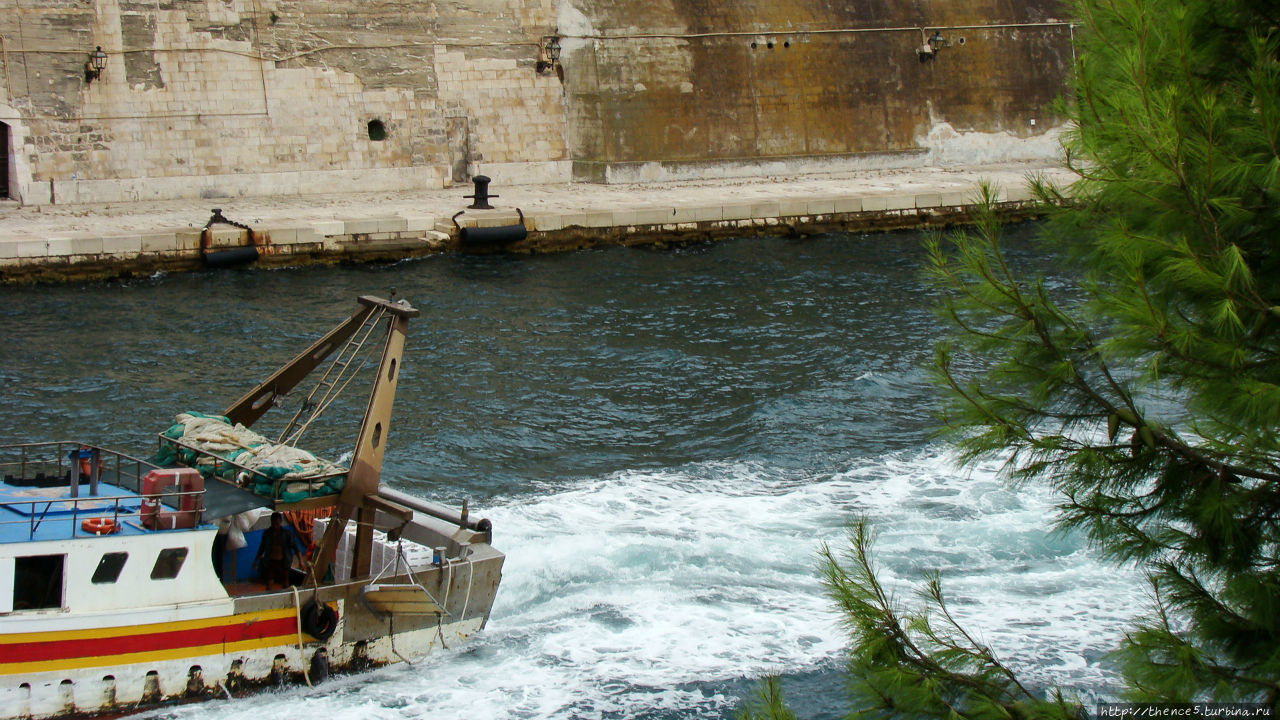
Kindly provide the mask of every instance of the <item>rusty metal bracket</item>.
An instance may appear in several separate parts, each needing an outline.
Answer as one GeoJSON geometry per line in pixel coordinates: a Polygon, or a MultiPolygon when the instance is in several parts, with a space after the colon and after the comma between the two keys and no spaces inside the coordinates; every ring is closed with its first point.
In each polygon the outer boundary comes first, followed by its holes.
{"type": "Polygon", "coordinates": [[[211,237],[209,231],[211,226],[218,223],[230,225],[247,231],[250,242],[252,246],[257,247],[259,243],[256,233],[249,225],[230,220],[223,216],[220,208],[213,208],[212,215],[202,228],[201,241],[201,250],[208,250],[211,237]]]}

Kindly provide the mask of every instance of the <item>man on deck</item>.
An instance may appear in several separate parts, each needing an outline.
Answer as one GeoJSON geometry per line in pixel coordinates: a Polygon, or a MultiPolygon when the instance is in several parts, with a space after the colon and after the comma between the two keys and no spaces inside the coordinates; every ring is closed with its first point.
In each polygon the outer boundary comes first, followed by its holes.
{"type": "Polygon", "coordinates": [[[267,590],[272,590],[278,585],[280,590],[290,586],[289,572],[295,554],[302,554],[305,562],[305,549],[294,532],[283,525],[283,513],[276,512],[271,515],[271,526],[264,530],[254,565],[258,568],[267,590]]]}

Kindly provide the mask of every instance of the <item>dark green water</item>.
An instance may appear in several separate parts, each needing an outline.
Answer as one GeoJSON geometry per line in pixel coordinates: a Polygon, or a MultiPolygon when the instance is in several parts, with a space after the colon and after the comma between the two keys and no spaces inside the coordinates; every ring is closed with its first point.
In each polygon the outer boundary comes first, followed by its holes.
{"type": "MultiPolygon", "coordinates": [[[[453,504],[465,499],[496,523],[496,546],[510,554],[498,605],[488,629],[468,648],[337,684],[316,694],[293,692],[267,699],[267,711],[350,717],[631,718],[729,717],[760,673],[781,672],[804,717],[833,718],[844,714],[840,675],[843,638],[815,577],[815,554],[821,542],[840,543],[844,524],[857,512],[880,521],[885,564],[903,577],[930,566],[944,569],[964,611],[995,622],[987,633],[1036,679],[1087,689],[1106,685],[1097,657],[1135,596],[1072,540],[1046,535],[1050,497],[1006,489],[990,468],[959,472],[946,448],[929,441],[935,397],[924,370],[939,332],[920,274],[920,237],[909,234],[741,240],[670,251],[613,249],[534,257],[442,256],[397,265],[171,275],[129,282],[0,290],[1,442],[81,437],[147,454],[178,411],[219,411],[353,310],[358,294],[405,297],[423,313],[411,326],[384,475],[391,486],[453,504]]],[[[333,458],[348,449],[365,399],[356,395],[329,415],[333,422],[303,442],[333,458]]],[[[176,712],[221,718],[260,716],[262,707],[227,703],[176,712]]]]}

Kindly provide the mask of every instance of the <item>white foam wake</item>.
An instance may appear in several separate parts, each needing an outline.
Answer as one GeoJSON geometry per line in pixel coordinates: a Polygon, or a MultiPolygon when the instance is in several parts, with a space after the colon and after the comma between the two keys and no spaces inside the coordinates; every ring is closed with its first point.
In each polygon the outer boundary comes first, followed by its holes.
{"type": "Polygon", "coordinates": [[[816,575],[816,553],[823,542],[843,546],[846,523],[858,512],[873,518],[879,531],[878,556],[891,584],[914,579],[922,569],[940,568],[956,609],[998,654],[1038,683],[1058,683],[1082,689],[1107,685],[1110,677],[1097,661],[1142,597],[1140,582],[1097,561],[1075,538],[1054,538],[1047,532],[1052,498],[1042,489],[1011,490],[986,465],[962,476],[947,452],[926,450],[911,454],[856,460],[834,477],[796,477],[788,471],[751,464],[703,464],[657,472],[626,472],[522,497],[484,509],[496,528],[495,544],[509,554],[497,605],[487,629],[465,648],[438,654],[413,667],[398,666],[308,693],[296,690],[250,702],[232,702],[190,711],[226,720],[288,714],[336,719],[427,717],[548,718],[671,717],[728,717],[739,701],[716,690],[737,677],[800,672],[836,663],[846,642],[816,575]]]}

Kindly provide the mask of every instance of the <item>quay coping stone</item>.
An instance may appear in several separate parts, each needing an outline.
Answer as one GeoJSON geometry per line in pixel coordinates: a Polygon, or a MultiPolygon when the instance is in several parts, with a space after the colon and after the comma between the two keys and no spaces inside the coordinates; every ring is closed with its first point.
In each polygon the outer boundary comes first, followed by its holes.
{"type": "Polygon", "coordinates": [[[40,240],[12,239],[0,241],[0,258],[11,259],[43,257],[48,255],[49,241],[40,240]]]}
{"type": "Polygon", "coordinates": [[[808,200],[803,198],[786,198],[778,201],[778,217],[794,217],[803,216],[809,214],[808,209],[808,200]]]}
{"type": "Polygon", "coordinates": [[[830,197],[818,197],[809,199],[806,204],[807,215],[830,215],[835,213],[835,199],[830,197]]]}
{"type": "Polygon", "coordinates": [[[1033,200],[1033,195],[1030,188],[1025,184],[1020,184],[1003,190],[1004,201],[1009,202],[1023,202],[1033,200]]]}
{"type": "Polygon", "coordinates": [[[723,220],[723,207],[719,206],[703,206],[694,208],[694,222],[713,222],[723,220]]]}
{"type": "Polygon", "coordinates": [[[601,228],[612,227],[615,225],[613,212],[609,211],[590,211],[586,213],[586,227],[601,228]]]}
{"type": "Polygon", "coordinates": [[[899,210],[912,209],[916,208],[914,195],[892,195],[886,197],[887,206],[886,210],[899,210]]]}
{"type": "Polygon", "coordinates": [[[835,197],[834,204],[834,213],[854,213],[861,212],[863,208],[863,199],[859,196],[846,196],[835,197]]]}
{"type": "Polygon", "coordinates": [[[664,224],[677,224],[694,223],[696,220],[696,208],[692,206],[678,206],[671,208],[672,212],[670,216],[664,220],[664,224]]]}
{"type": "Polygon", "coordinates": [[[141,250],[144,252],[171,252],[180,249],[176,231],[169,231],[167,232],[160,232],[144,233],[141,237],[141,250]]]}
{"type": "Polygon", "coordinates": [[[339,220],[333,220],[331,221],[318,221],[311,223],[313,230],[319,235],[323,237],[339,236],[345,234],[345,225],[343,221],[339,220]]]}
{"type": "Polygon", "coordinates": [[[763,219],[776,218],[780,216],[780,203],[777,201],[754,202],[751,207],[751,217],[755,219],[763,219]]]}
{"type": "Polygon", "coordinates": [[[397,216],[377,218],[377,233],[397,233],[407,231],[407,219],[397,216]]]}
{"type": "Polygon", "coordinates": [[[887,196],[874,195],[862,198],[862,210],[868,212],[877,212],[887,210],[889,205],[887,196]]]}
{"type": "Polygon", "coordinates": [[[566,228],[577,226],[578,227],[587,227],[587,214],[584,212],[575,212],[562,215],[563,227],[566,228]]]}
{"type": "Polygon", "coordinates": [[[942,197],[941,193],[924,193],[915,195],[914,207],[919,208],[932,208],[942,206],[942,197]]]}
{"type": "Polygon", "coordinates": [[[369,234],[379,232],[379,221],[376,219],[364,218],[342,218],[343,228],[343,232],[339,234],[347,235],[364,234],[369,234]]]}
{"type": "Polygon", "coordinates": [[[125,235],[110,235],[102,237],[103,252],[109,254],[119,254],[128,255],[141,253],[142,249],[142,237],[138,234],[131,234],[125,235]]]}
{"type": "Polygon", "coordinates": [[[437,223],[437,217],[429,215],[404,215],[405,231],[410,232],[432,232],[437,223]]]}
{"type": "Polygon", "coordinates": [[[95,255],[103,253],[103,245],[101,236],[90,234],[72,234],[64,236],[53,236],[48,239],[48,254],[52,256],[73,255],[95,255]]]}
{"type": "Polygon", "coordinates": [[[202,231],[198,228],[182,228],[174,231],[174,236],[176,249],[180,251],[195,251],[201,249],[202,231]]]}
{"type": "Polygon", "coordinates": [[[268,227],[256,229],[264,235],[267,241],[274,245],[290,245],[298,243],[298,228],[293,226],[284,226],[280,227],[268,227]]]}
{"type": "Polygon", "coordinates": [[[666,209],[642,209],[642,210],[630,211],[634,213],[633,225],[662,225],[673,221],[674,214],[674,210],[666,209]]]}
{"type": "Polygon", "coordinates": [[[561,215],[541,214],[535,216],[529,217],[533,225],[533,229],[537,231],[551,231],[560,230],[566,226],[561,215]]]}

